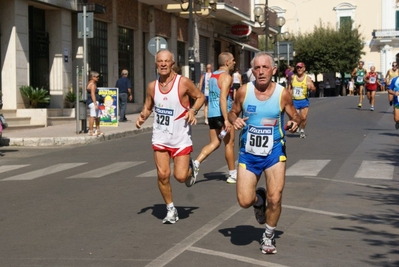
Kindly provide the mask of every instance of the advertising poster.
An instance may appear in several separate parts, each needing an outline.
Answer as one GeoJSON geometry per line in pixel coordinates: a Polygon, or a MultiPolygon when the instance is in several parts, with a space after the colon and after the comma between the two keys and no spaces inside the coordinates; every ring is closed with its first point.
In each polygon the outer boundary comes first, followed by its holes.
{"type": "Polygon", "coordinates": [[[100,103],[99,107],[100,125],[101,126],[118,126],[118,88],[112,88],[100,87],[98,88],[100,97],[103,99],[103,103],[100,103]]]}

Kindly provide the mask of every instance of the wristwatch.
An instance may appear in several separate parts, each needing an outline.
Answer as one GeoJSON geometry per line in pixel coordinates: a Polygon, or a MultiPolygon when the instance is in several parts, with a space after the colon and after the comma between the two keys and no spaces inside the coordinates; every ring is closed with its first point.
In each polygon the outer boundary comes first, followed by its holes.
{"type": "Polygon", "coordinates": [[[199,111],[193,108],[189,109],[194,111],[194,115],[197,115],[198,112],[199,111]]]}

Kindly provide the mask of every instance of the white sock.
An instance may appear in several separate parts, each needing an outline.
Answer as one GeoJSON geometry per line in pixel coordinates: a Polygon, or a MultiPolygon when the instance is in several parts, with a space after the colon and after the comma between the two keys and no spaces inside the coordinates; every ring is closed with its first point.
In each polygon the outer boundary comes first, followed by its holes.
{"type": "Polygon", "coordinates": [[[237,178],[237,170],[236,169],[234,170],[229,170],[229,176],[231,176],[233,178],[237,178]]]}
{"type": "Polygon", "coordinates": [[[274,235],[275,229],[277,227],[272,227],[267,224],[266,223],[266,227],[265,232],[267,237],[272,237],[274,235]]]}
{"type": "Polygon", "coordinates": [[[200,162],[196,160],[194,162],[195,167],[198,168],[199,168],[200,164],[200,162]]]}
{"type": "Polygon", "coordinates": [[[167,209],[173,209],[174,207],[174,203],[172,202],[166,205],[167,209]]]}

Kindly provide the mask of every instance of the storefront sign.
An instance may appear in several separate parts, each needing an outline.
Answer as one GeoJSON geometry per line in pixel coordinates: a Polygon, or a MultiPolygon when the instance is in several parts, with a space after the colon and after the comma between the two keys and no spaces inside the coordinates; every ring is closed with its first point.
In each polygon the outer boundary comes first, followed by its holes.
{"type": "Polygon", "coordinates": [[[232,25],[230,29],[231,34],[237,37],[245,37],[250,35],[252,31],[252,30],[251,26],[243,24],[234,24],[236,25],[232,25]]]}

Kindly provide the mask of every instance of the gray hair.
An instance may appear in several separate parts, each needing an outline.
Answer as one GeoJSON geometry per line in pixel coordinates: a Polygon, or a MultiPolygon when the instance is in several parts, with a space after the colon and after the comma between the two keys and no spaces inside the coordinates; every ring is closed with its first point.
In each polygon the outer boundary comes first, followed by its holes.
{"type": "Polygon", "coordinates": [[[253,70],[254,64],[254,60],[257,58],[264,56],[268,56],[270,58],[270,62],[272,67],[275,67],[276,65],[274,61],[273,55],[270,54],[270,53],[263,51],[259,51],[261,52],[257,52],[251,61],[251,67],[253,70]]]}
{"type": "Polygon", "coordinates": [[[95,76],[99,76],[99,73],[96,71],[90,71],[90,79],[91,79],[95,76]]]}
{"type": "Polygon", "coordinates": [[[155,55],[155,64],[157,61],[157,57],[159,53],[164,52],[165,52],[165,51],[170,53],[172,57],[172,61],[175,62],[175,58],[174,55],[170,50],[166,49],[162,49],[158,51],[155,55]]]}
{"type": "Polygon", "coordinates": [[[123,69],[121,73],[121,75],[128,75],[129,74],[128,70],[124,69],[123,69]]]}

